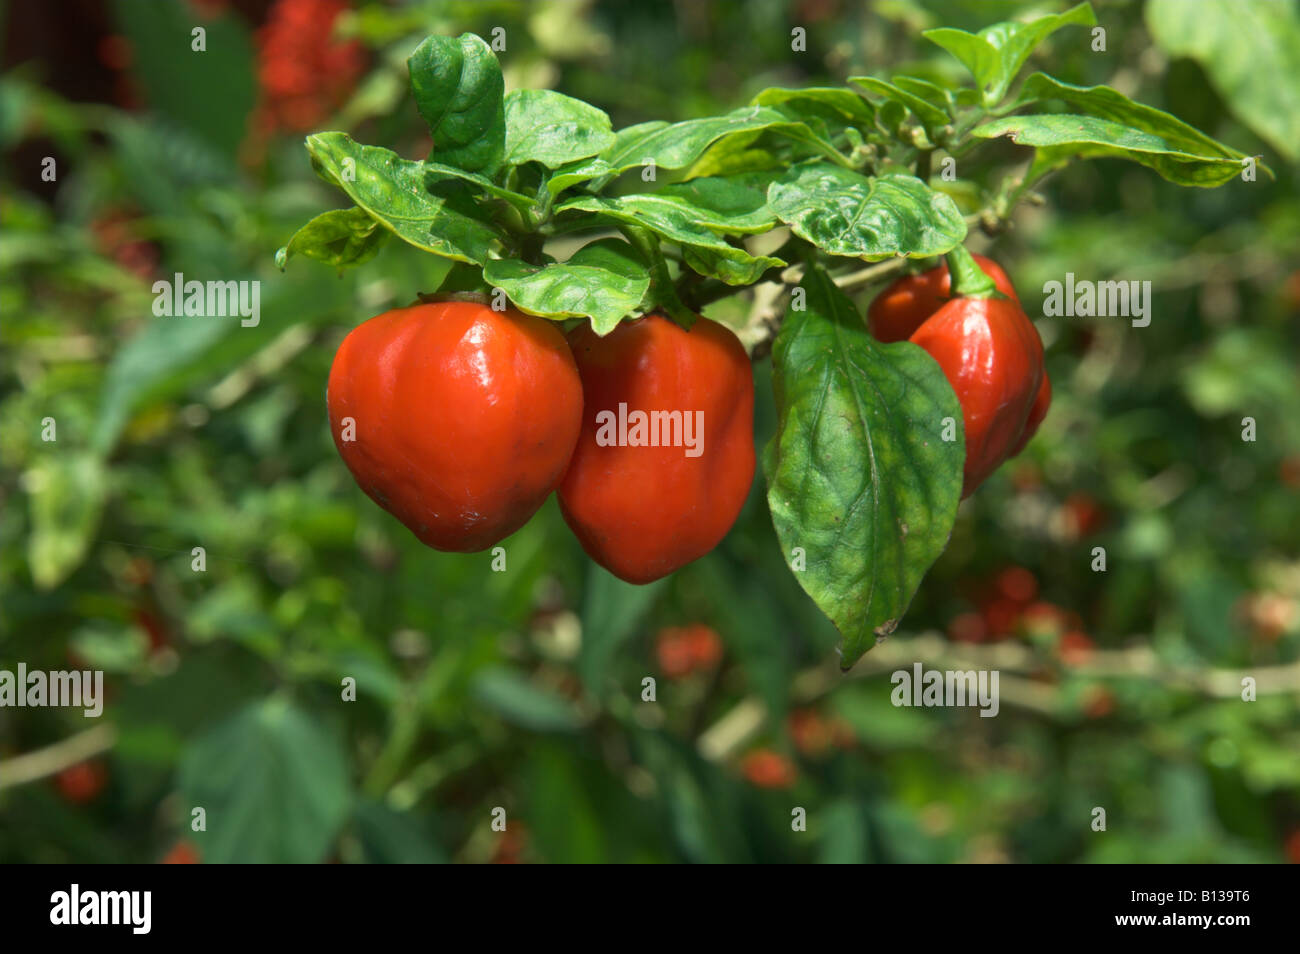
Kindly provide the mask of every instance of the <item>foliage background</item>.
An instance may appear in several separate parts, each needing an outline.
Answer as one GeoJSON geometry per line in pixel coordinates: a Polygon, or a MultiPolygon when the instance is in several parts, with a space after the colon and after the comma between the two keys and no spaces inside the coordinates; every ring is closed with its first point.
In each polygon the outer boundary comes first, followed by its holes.
{"type": "MultiPolygon", "coordinates": [[[[1208,31],[1190,49],[1166,30],[1163,3],[1095,3],[1109,51],[1092,53],[1085,30],[1063,31],[1036,58],[1070,83],[1109,83],[1269,162],[1278,181],[1180,190],[1142,168],[1106,160],[1070,166],[1005,233],[973,243],[1006,265],[1031,316],[1040,316],[1043,282],[1076,277],[1151,279],[1155,318],[1145,330],[1116,319],[1040,319],[1056,401],[1038,437],[971,500],[899,632],[842,679],[833,660],[834,632],[784,567],[758,479],[738,525],[714,553],[650,588],[625,586],[588,562],[551,502],[507,544],[508,572],[489,572],[490,557],[429,551],[359,492],[333,449],[324,416],[323,387],[335,346],[355,323],[437,285],[442,266],[400,242],[341,278],[310,261],[276,272],[271,257],[299,223],[339,201],[309,170],[300,131],[335,127],[417,158],[428,138],[406,90],[404,58],[424,34],[507,29],[506,87],[550,87],[596,103],[621,125],[722,112],[769,85],[836,84],[856,73],[950,75],[957,65],[918,35],[927,26],[976,27],[1055,4],[823,0],[640,4],[609,2],[359,3],[335,24],[360,45],[306,77],[309,104],[287,109],[271,66],[258,70],[267,0],[7,4],[0,100],[3,355],[0,359],[0,668],[104,668],[111,702],[94,726],[77,711],[0,709],[0,861],[158,861],[184,842],[206,861],[1300,861],[1300,285],[1296,180],[1300,31],[1294,4],[1282,3],[1281,27],[1208,31]],[[1002,713],[892,707],[889,673],[918,661],[937,668],[1000,668],[1002,713]],[[262,281],[262,323],[153,318],[149,286],[173,276],[262,281]],[[662,628],[707,624],[725,648],[719,665],[673,679],[662,628]],[[1260,701],[1239,702],[1235,669],[1261,677],[1260,701]],[[187,831],[193,804],[207,807],[208,831],[187,831]],[[808,53],[788,49],[793,25],[808,27],[808,53]],[[641,679],[658,677],[658,703],[640,702],[641,679]],[[192,26],[207,28],[207,53],[189,52],[192,26]],[[358,679],[358,702],[339,701],[342,677],[358,679]],[[207,572],[191,572],[191,546],[207,548],[207,572]],[[791,832],[791,807],[808,809],[808,831],[791,832]],[[40,181],[45,155],[58,158],[58,182],[40,181]],[[1107,548],[1108,572],[1090,570],[1094,545],[1107,548]],[[1107,808],[1108,831],[1090,830],[1092,807],[1107,808]],[[489,828],[495,806],[511,819],[506,835],[489,828]],[[1258,441],[1241,441],[1242,417],[1258,421],[1258,441]],[[41,441],[43,418],[56,418],[58,441],[41,441]]],[[[759,446],[775,425],[766,363],[757,366],[759,446]]],[[[739,325],[749,308],[745,297],[711,306],[710,315],[739,325]]],[[[1001,142],[984,153],[992,164],[1023,163],[1028,151],[1001,142]]],[[[1242,8],[1206,0],[1205,23],[1242,8]]]]}

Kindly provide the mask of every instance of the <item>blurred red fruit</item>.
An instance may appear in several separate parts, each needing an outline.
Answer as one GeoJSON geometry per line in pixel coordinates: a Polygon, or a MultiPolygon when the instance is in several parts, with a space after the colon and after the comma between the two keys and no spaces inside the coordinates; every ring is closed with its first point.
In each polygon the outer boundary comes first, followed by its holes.
{"type": "Polygon", "coordinates": [[[1058,645],[1058,651],[1063,661],[1070,665],[1079,665],[1088,659],[1095,648],[1095,643],[1084,633],[1073,629],[1063,635],[1058,645]]]}
{"type": "Polygon", "coordinates": [[[979,643],[984,641],[987,635],[987,627],[983,618],[979,613],[971,612],[964,612],[953,617],[948,623],[948,636],[953,642],[972,643],[979,643]]]}
{"type": "Polygon", "coordinates": [[[721,639],[713,629],[703,624],[699,623],[686,627],[686,641],[690,649],[691,655],[695,668],[700,669],[712,668],[721,660],[723,649],[721,639]]]}
{"type": "Polygon", "coordinates": [[[342,0],[277,0],[270,12],[266,23],[258,32],[258,74],[262,95],[260,123],[269,131],[278,127],[292,131],[306,131],[320,124],[344,103],[365,67],[364,47],[355,40],[339,42],[333,35],[336,19],[349,8],[342,0]]]}
{"type": "Polygon", "coordinates": [[[996,640],[1005,639],[1013,634],[1019,621],[1021,610],[1020,604],[1015,601],[1002,597],[991,600],[982,607],[983,620],[987,630],[989,639],[996,640]]]}
{"type": "Polygon", "coordinates": [[[821,755],[830,750],[836,743],[831,724],[814,709],[806,708],[792,711],[788,719],[788,731],[797,749],[805,755],[812,756],[821,755]]]}
{"type": "Polygon", "coordinates": [[[1025,568],[1012,566],[1005,569],[999,574],[996,580],[997,589],[1004,597],[1018,603],[1027,604],[1033,601],[1038,592],[1038,583],[1033,573],[1025,568]]]}
{"type": "Polygon", "coordinates": [[[1067,622],[1067,612],[1060,607],[1049,602],[1040,601],[1032,603],[1022,611],[1020,620],[1021,626],[1031,634],[1058,634],[1066,628],[1067,622]]]}
{"type": "Polygon", "coordinates": [[[659,631],[656,638],[656,652],[660,670],[670,679],[678,679],[690,674],[694,665],[694,658],[691,646],[682,628],[676,627],[668,627],[659,631]]]}
{"type": "Polygon", "coordinates": [[[1105,524],[1105,514],[1093,497],[1085,493],[1075,493],[1068,496],[1062,506],[1062,513],[1067,535],[1073,538],[1085,537],[1099,530],[1105,524]]]}
{"type": "Polygon", "coordinates": [[[745,778],[756,787],[767,789],[787,789],[793,786],[797,777],[797,772],[792,762],[783,755],[770,749],[758,749],[747,754],[742,761],[741,769],[745,778]]]}
{"type": "Polygon", "coordinates": [[[178,840],[173,846],[160,860],[159,864],[197,864],[201,862],[200,854],[195,846],[184,840],[178,840]]]}
{"type": "Polygon", "coordinates": [[[58,790],[66,801],[79,805],[89,803],[97,797],[106,785],[108,772],[103,764],[96,761],[87,761],[72,766],[58,773],[54,780],[58,790]]]}

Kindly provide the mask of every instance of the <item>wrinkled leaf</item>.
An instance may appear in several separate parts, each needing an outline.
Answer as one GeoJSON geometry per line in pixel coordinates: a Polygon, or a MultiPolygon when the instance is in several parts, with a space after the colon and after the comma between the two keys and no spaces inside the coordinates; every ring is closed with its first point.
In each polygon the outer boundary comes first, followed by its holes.
{"type": "Polygon", "coordinates": [[[570,162],[595,155],[614,144],[615,139],[608,114],[578,99],[548,90],[513,90],[505,98],[505,114],[506,130],[505,161],[513,166],[534,160],[550,168],[556,168],[570,162]]]}
{"type": "Polygon", "coordinates": [[[427,123],[434,140],[434,154],[439,162],[469,171],[491,175],[501,163],[505,140],[504,83],[498,61],[491,49],[480,37],[467,33],[455,38],[434,35],[427,37],[408,59],[411,85],[418,110],[427,123]]]}
{"type": "Polygon", "coordinates": [[[941,440],[945,417],[962,422],[961,407],[937,363],[920,348],[907,342],[881,346],[870,337],[852,303],[821,268],[815,268],[804,279],[807,309],[788,313],[773,348],[773,363],[778,429],[763,455],[771,514],[784,553],[803,548],[807,569],[795,574],[800,584],[838,628],[843,639],[841,665],[847,669],[882,636],[894,631],[925,573],[946,546],[954,522],[962,488],[964,440],[941,440]]]}
{"type": "Polygon", "coordinates": [[[912,176],[897,174],[869,178],[852,171],[821,163],[798,166],[770,185],[767,199],[773,211],[799,235],[830,254],[875,260],[897,255],[919,258],[944,254],[963,239],[966,233],[965,221],[951,199],[912,176]]]}
{"type": "Polygon", "coordinates": [[[362,209],[354,208],[346,210],[333,210],[317,216],[297,231],[286,245],[276,253],[276,265],[283,271],[292,255],[299,254],[338,268],[360,265],[374,258],[390,234],[372,217],[362,209]]]}

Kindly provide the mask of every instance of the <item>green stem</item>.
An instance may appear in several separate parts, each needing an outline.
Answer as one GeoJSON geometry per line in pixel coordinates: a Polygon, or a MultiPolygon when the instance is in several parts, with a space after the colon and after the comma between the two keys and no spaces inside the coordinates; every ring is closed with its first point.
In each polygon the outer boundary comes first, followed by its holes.
{"type": "Polygon", "coordinates": [[[998,291],[992,279],[986,275],[963,245],[959,244],[948,253],[947,259],[952,281],[952,289],[954,296],[968,298],[978,298],[983,299],[1005,297],[998,291]]]}

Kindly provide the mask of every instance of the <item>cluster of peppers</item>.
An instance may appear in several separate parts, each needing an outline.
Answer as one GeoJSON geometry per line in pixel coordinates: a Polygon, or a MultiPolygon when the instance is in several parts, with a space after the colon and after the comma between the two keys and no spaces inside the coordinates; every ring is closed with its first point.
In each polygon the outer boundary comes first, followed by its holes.
{"type": "MultiPolygon", "coordinates": [[[[513,310],[496,311],[478,300],[450,300],[395,309],[360,324],[342,342],[331,368],[326,401],[336,447],[361,488],[426,544],[441,551],[476,552],[489,548],[522,527],[554,491],[566,522],[592,559],[627,582],[648,584],[711,551],[732,527],[748,495],[755,470],[752,369],[737,335],[719,323],[700,316],[688,330],[658,314],[620,324],[602,338],[585,322],[565,336],[553,322],[513,310]],[[705,423],[700,448],[688,455],[680,444],[602,440],[600,418],[621,410],[697,412],[705,423]]],[[[967,496],[1006,459],[1020,452],[1047,413],[1052,391],[1043,366],[1043,346],[1005,273],[987,258],[976,261],[959,245],[946,265],[895,281],[874,302],[867,317],[871,332],[882,342],[909,340],[928,351],[942,368],[962,405],[966,444],[963,496],[967,496]]]]}

